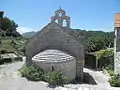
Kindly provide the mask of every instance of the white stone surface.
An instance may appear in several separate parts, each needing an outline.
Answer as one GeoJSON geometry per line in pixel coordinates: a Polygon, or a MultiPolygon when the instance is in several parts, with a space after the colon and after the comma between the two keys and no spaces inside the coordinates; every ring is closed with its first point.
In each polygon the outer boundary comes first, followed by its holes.
{"type": "MultiPolygon", "coordinates": [[[[20,77],[20,74],[16,74],[17,71],[18,73],[18,69],[19,69],[23,66],[24,62],[15,62],[15,63],[3,65],[0,65],[1,69],[0,67],[0,90],[66,90],[67,87],[67,90],[75,90],[76,87],[76,90],[81,90],[82,87],[82,90],[86,90],[88,88],[91,90],[120,90],[120,88],[111,87],[106,85],[105,87],[104,84],[106,83],[101,84],[98,83],[98,85],[82,84],[68,84],[64,86],[66,87],[60,87],[52,88],[48,87],[48,83],[42,81],[36,82],[28,81],[26,78],[20,77]]],[[[106,82],[106,79],[102,78],[105,76],[98,77],[100,78],[100,79],[105,81],[106,82]]],[[[93,72],[97,74],[95,75],[98,76],[100,75],[100,73],[96,73],[96,71],[93,72]]]]}
{"type": "Polygon", "coordinates": [[[42,62],[50,63],[53,62],[51,63],[56,62],[62,62],[67,61],[74,60],[76,59],[72,56],[64,52],[57,50],[51,49],[47,49],[49,50],[46,50],[42,52],[41,52],[33,57],[32,60],[35,62],[39,62],[37,61],[42,62]]]}
{"type": "Polygon", "coordinates": [[[116,74],[120,74],[120,28],[116,28],[115,30],[115,34],[114,47],[114,66],[115,72],[116,74]]]}
{"type": "Polygon", "coordinates": [[[115,72],[116,74],[120,74],[120,52],[116,52],[115,55],[115,72]]]}
{"type": "Polygon", "coordinates": [[[74,79],[75,79],[76,75],[76,61],[74,57],[68,54],[58,50],[46,50],[34,56],[32,59],[35,65],[36,65],[40,68],[44,70],[46,72],[52,71],[52,66],[54,69],[55,70],[62,71],[64,75],[65,74],[67,76],[69,77],[67,78],[74,79]]]}

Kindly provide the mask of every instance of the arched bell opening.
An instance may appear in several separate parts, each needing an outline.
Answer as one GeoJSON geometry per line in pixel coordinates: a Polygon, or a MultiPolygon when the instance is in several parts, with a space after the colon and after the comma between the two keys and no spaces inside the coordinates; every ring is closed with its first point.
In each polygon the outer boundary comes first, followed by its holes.
{"type": "Polygon", "coordinates": [[[63,27],[67,27],[67,20],[64,19],[63,22],[63,27]]]}
{"type": "Polygon", "coordinates": [[[55,22],[58,23],[58,19],[56,19],[55,22]]]}

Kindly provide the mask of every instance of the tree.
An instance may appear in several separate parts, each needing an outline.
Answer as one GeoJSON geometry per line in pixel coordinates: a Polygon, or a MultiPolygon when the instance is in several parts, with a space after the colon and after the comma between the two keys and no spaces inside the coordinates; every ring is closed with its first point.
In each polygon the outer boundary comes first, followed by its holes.
{"type": "Polygon", "coordinates": [[[0,31],[2,32],[2,36],[11,36],[15,37],[22,36],[15,30],[17,30],[18,24],[17,24],[12,20],[6,17],[4,17],[0,19],[0,31]]]}
{"type": "Polygon", "coordinates": [[[103,38],[101,37],[91,37],[87,39],[86,44],[86,51],[91,52],[98,51],[105,48],[105,43],[103,38]]]}
{"type": "Polygon", "coordinates": [[[114,45],[114,32],[110,32],[96,31],[89,31],[77,29],[72,29],[71,32],[71,34],[75,36],[80,42],[81,44],[81,39],[85,48],[86,52],[93,52],[101,50],[99,49],[112,48],[114,45]]]}

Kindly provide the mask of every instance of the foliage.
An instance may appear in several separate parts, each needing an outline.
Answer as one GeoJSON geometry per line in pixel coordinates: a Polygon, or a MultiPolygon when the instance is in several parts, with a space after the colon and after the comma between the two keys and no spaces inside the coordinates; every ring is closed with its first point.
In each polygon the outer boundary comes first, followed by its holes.
{"type": "Polygon", "coordinates": [[[81,43],[81,39],[82,37],[82,41],[83,41],[86,52],[93,52],[98,51],[102,49],[110,48],[114,46],[114,32],[110,32],[96,31],[89,31],[77,29],[72,29],[70,34],[71,34],[80,40],[81,43]]]}
{"type": "Polygon", "coordinates": [[[43,80],[43,74],[42,70],[41,70],[34,66],[23,66],[20,70],[20,72],[22,76],[27,78],[28,80],[37,81],[43,80]]]}
{"type": "Polygon", "coordinates": [[[97,54],[97,58],[99,63],[99,67],[102,68],[103,67],[107,67],[107,68],[112,70],[114,67],[114,53],[113,49],[108,49],[104,50],[100,50],[97,54]]]}
{"type": "Polygon", "coordinates": [[[111,77],[109,80],[110,85],[114,87],[120,87],[120,75],[119,74],[115,74],[112,76],[111,77]]]}
{"type": "Polygon", "coordinates": [[[108,72],[110,76],[114,76],[114,71],[109,69],[109,70],[106,71],[108,72]]]}
{"type": "Polygon", "coordinates": [[[22,61],[24,59],[21,57],[16,57],[16,59],[15,57],[13,61],[22,61]]]}
{"type": "Polygon", "coordinates": [[[2,59],[1,57],[0,64],[9,63],[13,62],[12,61],[12,59],[10,58],[2,59]]]}
{"type": "Polygon", "coordinates": [[[100,50],[105,48],[104,43],[104,42],[103,38],[99,37],[91,37],[89,38],[88,38],[86,42],[87,42],[86,46],[87,48],[85,49],[89,52],[99,51],[100,50]]]}
{"type": "Polygon", "coordinates": [[[54,86],[58,85],[62,85],[63,87],[63,84],[67,83],[68,79],[67,81],[67,77],[66,77],[59,71],[52,71],[54,72],[50,72],[46,73],[44,78],[46,82],[47,81],[50,85],[54,86]]]}
{"type": "Polygon", "coordinates": [[[20,70],[20,72],[22,76],[27,78],[28,80],[35,81],[41,81],[41,80],[45,81],[49,83],[49,85],[55,86],[58,85],[62,85],[66,83],[67,83],[68,80],[67,77],[64,76],[60,71],[56,71],[44,73],[43,71],[34,66],[23,66],[20,70]]]}
{"type": "Polygon", "coordinates": [[[8,37],[4,37],[6,38],[2,38],[1,42],[2,42],[0,46],[0,49],[2,53],[6,53],[15,52],[19,53],[21,55],[25,55],[25,42],[27,41],[22,38],[14,37],[15,38],[10,37],[12,38],[8,37]]]}
{"type": "Polygon", "coordinates": [[[1,36],[6,37],[4,36],[8,36],[11,37],[9,36],[16,37],[22,36],[16,31],[18,26],[13,20],[12,20],[6,17],[4,17],[0,19],[0,26],[1,36]]]}
{"type": "Polygon", "coordinates": [[[17,56],[19,57],[13,57],[13,58],[11,57],[7,58],[3,58],[1,55],[0,59],[0,64],[9,63],[10,63],[18,61],[22,61],[24,59],[18,55],[17,56]]]}

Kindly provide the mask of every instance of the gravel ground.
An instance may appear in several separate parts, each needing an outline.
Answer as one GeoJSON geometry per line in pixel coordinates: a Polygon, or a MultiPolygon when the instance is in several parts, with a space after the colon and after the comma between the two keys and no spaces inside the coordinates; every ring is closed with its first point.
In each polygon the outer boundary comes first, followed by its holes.
{"type": "Polygon", "coordinates": [[[90,74],[92,77],[93,75],[93,77],[97,83],[97,85],[83,84],[69,84],[64,86],[66,87],[60,87],[52,88],[48,87],[48,84],[44,82],[40,81],[41,82],[35,82],[29,81],[26,79],[20,76],[19,71],[18,73],[18,69],[22,67],[24,63],[25,62],[16,62],[14,63],[2,65],[0,65],[0,90],[120,90],[120,88],[118,88],[110,87],[109,83],[107,81],[109,78],[110,77],[106,75],[101,72],[95,71],[93,71],[89,69],[84,69],[84,72],[86,72],[90,74]]]}

